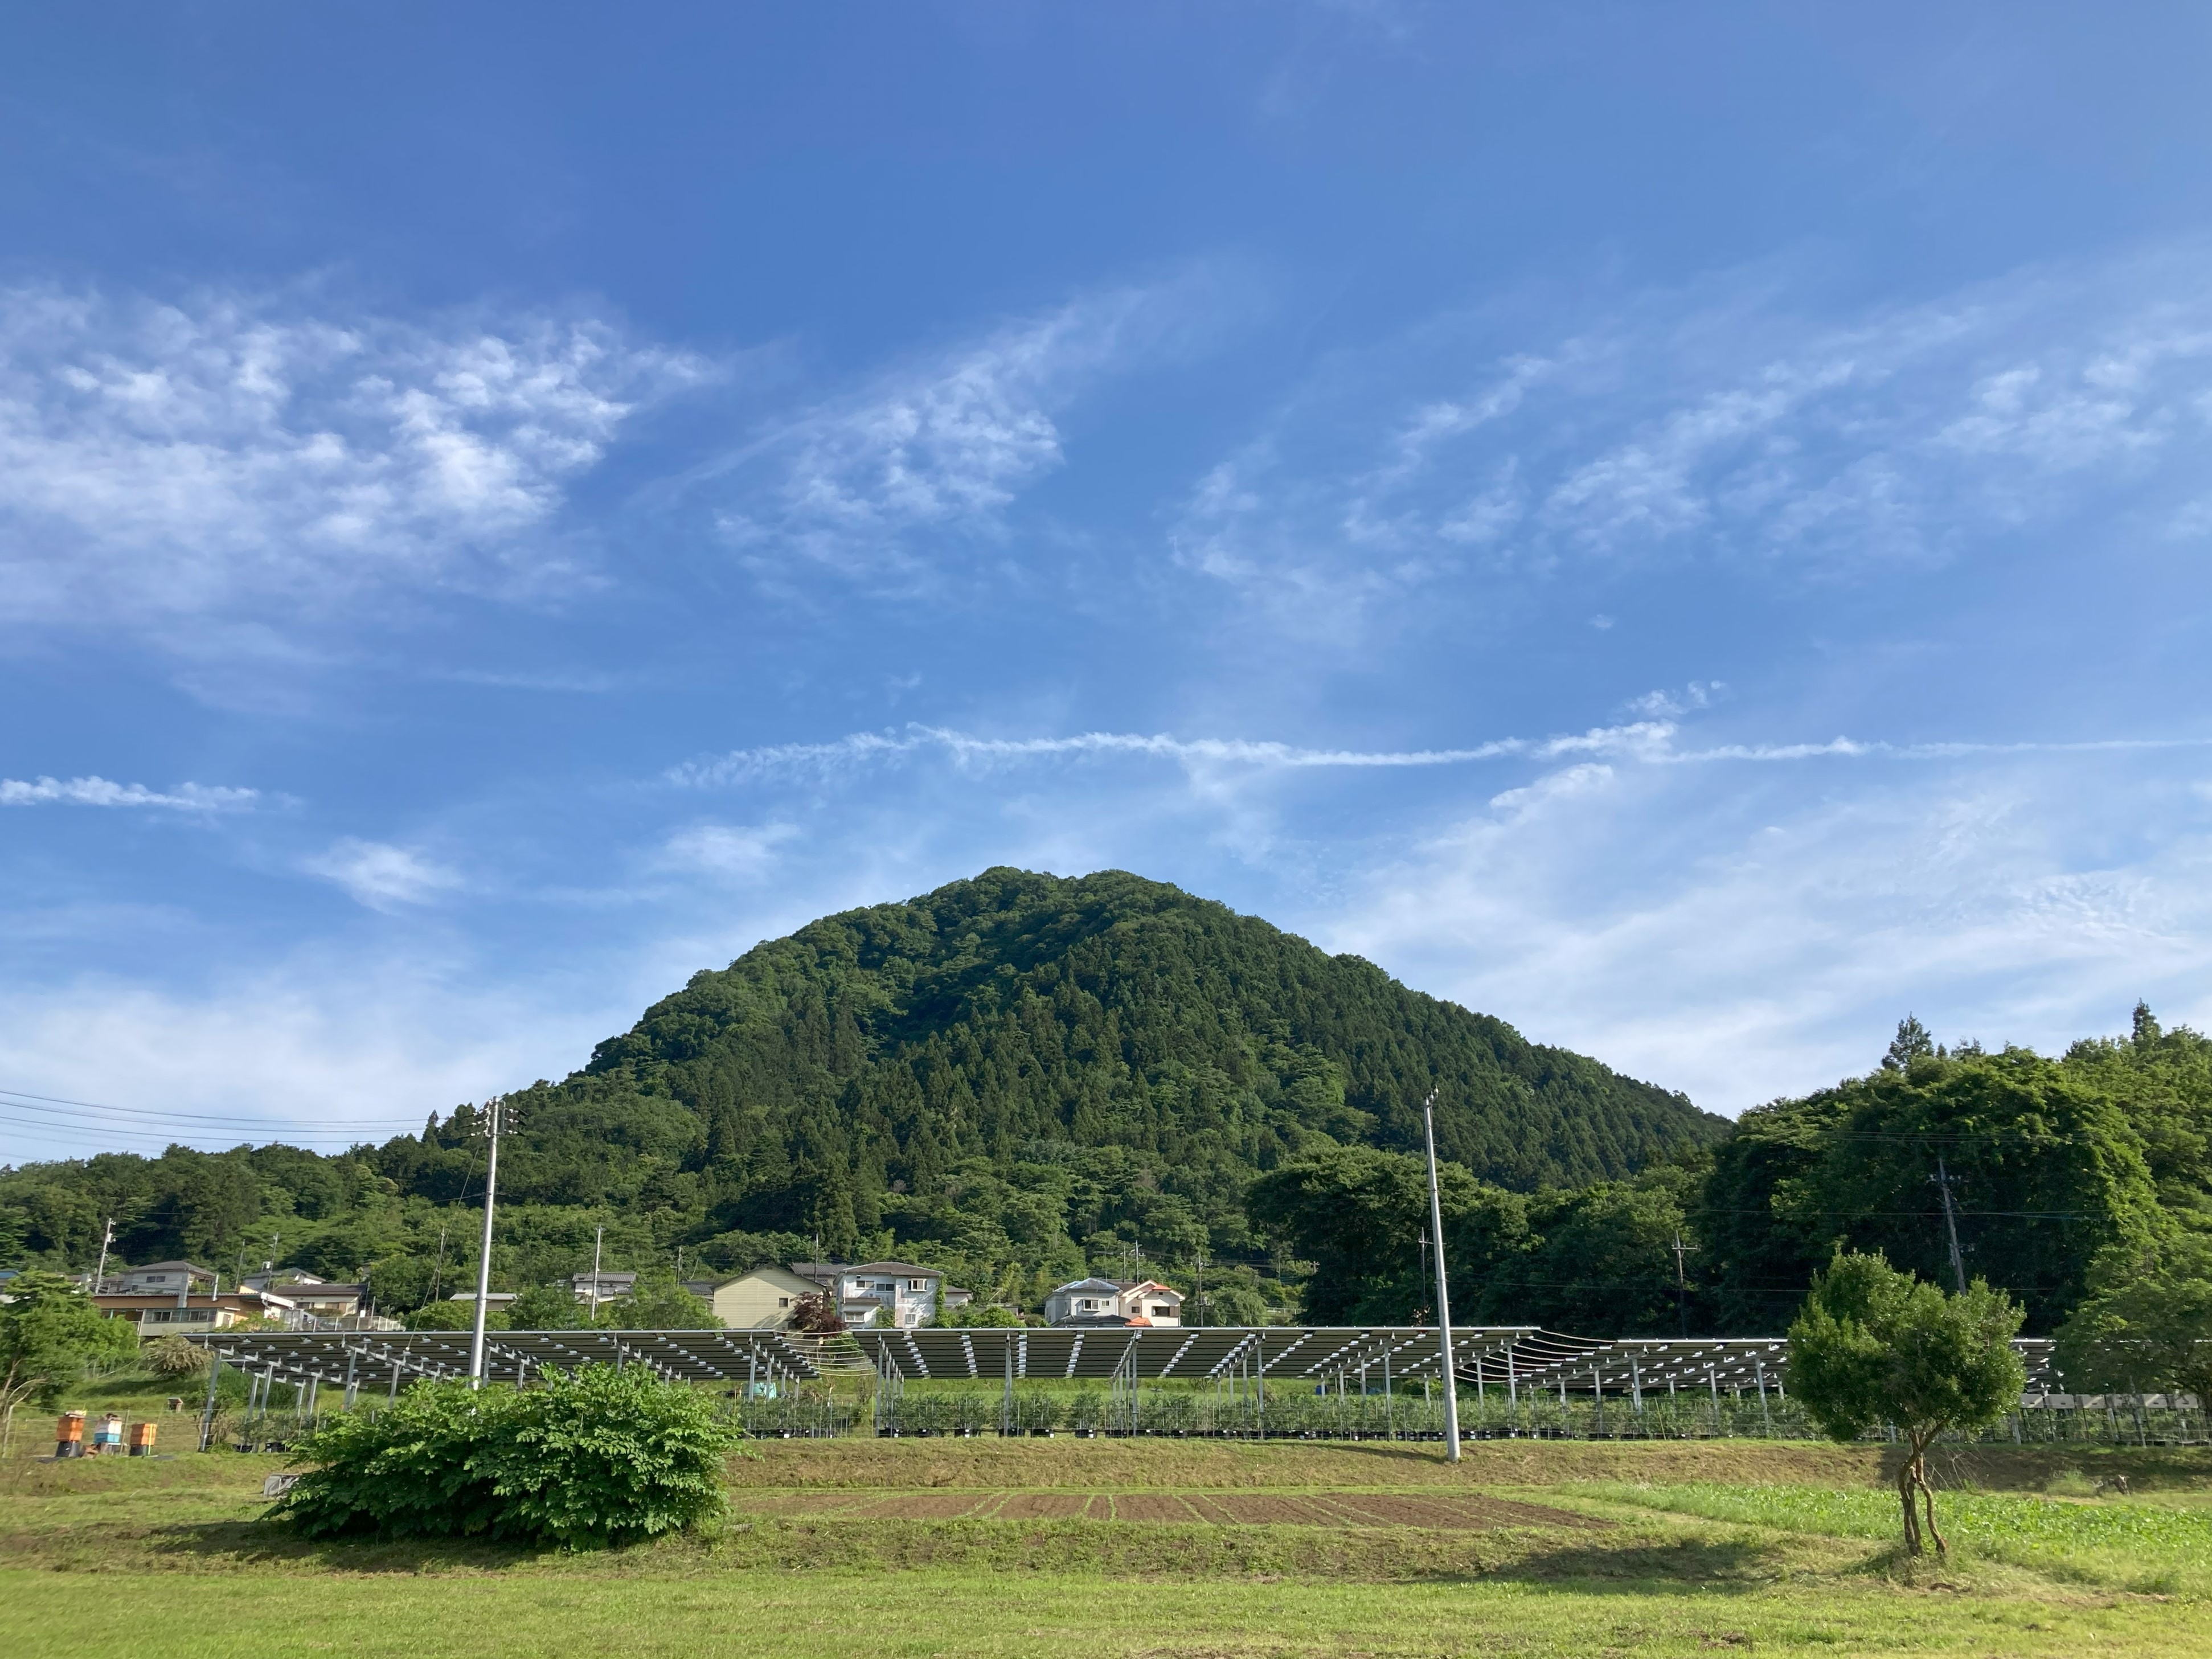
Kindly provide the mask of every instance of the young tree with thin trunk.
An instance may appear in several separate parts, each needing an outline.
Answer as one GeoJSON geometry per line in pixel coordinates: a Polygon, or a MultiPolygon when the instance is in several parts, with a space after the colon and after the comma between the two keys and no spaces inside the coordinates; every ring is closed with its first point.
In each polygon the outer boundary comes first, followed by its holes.
{"type": "Polygon", "coordinates": [[[1819,1276],[1790,1335],[1790,1383],[1816,1425],[1835,1440],[1850,1441],[1893,1425],[1907,1453],[1897,1476],[1905,1552],[1918,1557],[1930,1541],[1939,1553],[1948,1553],[1939,1528],[1924,1458],[1929,1446],[1945,1431],[1972,1431],[1994,1424],[2017,1407],[2026,1380],[2024,1364],[2010,1344],[2024,1317],[2022,1310],[1978,1279],[1958,1296],[1892,1267],[1881,1254],[1839,1253],[1819,1276]]]}

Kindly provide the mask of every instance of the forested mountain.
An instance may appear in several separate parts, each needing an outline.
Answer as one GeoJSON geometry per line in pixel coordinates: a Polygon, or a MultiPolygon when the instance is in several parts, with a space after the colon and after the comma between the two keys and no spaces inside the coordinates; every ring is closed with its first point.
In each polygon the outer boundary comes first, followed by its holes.
{"type": "MultiPolygon", "coordinates": [[[[1243,1204],[1251,1180],[1285,1161],[1344,1146],[1407,1150],[1419,1145],[1421,1098],[1437,1090],[1439,1151],[1485,1180],[1519,1192],[1621,1178],[1716,1141],[1728,1127],[1682,1097],[1401,986],[1365,961],[1329,955],[1258,920],[1121,872],[1069,879],[1000,868],[914,900],[832,915],[691,980],[565,1081],[516,1091],[520,1129],[502,1145],[497,1273],[519,1286],[586,1266],[594,1226],[609,1226],[610,1264],[732,1268],[799,1250],[922,1256],[986,1291],[1031,1300],[1053,1279],[1136,1260],[1183,1273],[1211,1257],[1220,1311],[1259,1316],[1287,1294],[1243,1204]]],[[[185,1254],[220,1267],[266,1252],[330,1275],[370,1270],[389,1302],[408,1304],[453,1282],[473,1243],[462,1209],[481,1191],[477,1114],[465,1106],[412,1136],[328,1159],[281,1147],[33,1166],[0,1176],[0,1250],[82,1267],[110,1213],[126,1260],[185,1254]]]]}
{"type": "MultiPolygon", "coordinates": [[[[1407,1320],[1426,1314],[1419,1101],[1435,1088],[1455,1314],[1463,1320],[1614,1334],[1780,1332],[1836,1248],[1866,1248],[1948,1285],[1954,1224],[1965,1269],[2017,1295],[2036,1334],[2056,1330],[2078,1306],[2108,1309],[2148,1262],[2212,1264],[2212,1042],[2138,1012],[2127,1037],[2078,1042],[2063,1056],[1936,1046],[1911,1019],[1868,1074],[1747,1113],[1734,1129],[1682,1098],[1401,986],[1363,960],[1328,955],[1255,919],[1119,872],[1072,880],[998,869],[914,900],[830,916],[694,979],[565,1079],[515,1091],[520,1128],[503,1143],[494,1282],[526,1291],[585,1267],[603,1225],[608,1267],[708,1273],[812,1253],[920,1258],[988,1296],[1036,1309],[1052,1282],[1144,1265],[1188,1291],[1202,1261],[1211,1319],[1407,1320]]],[[[92,1158],[0,1172],[0,1264],[89,1267],[110,1215],[125,1261],[185,1255],[228,1272],[268,1257],[337,1278],[367,1273],[386,1307],[407,1310],[472,1279],[484,1154],[477,1110],[464,1106],[413,1135],[329,1158],[284,1146],[92,1158]]]]}

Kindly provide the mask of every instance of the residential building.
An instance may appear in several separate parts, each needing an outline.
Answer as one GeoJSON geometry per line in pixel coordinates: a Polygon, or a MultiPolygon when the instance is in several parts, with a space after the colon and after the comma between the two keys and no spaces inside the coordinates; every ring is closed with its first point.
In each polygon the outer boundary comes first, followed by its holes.
{"type": "Polygon", "coordinates": [[[721,1281],[705,1281],[688,1286],[708,1303],[715,1316],[731,1329],[781,1329],[788,1325],[793,1309],[802,1298],[820,1294],[823,1287],[817,1281],[771,1264],[721,1281]]]}
{"type": "Polygon", "coordinates": [[[112,1268],[98,1288],[103,1293],[123,1295],[186,1294],[194,1284],[213,1285],[215,1273],[185,1261],[170,1261],[154,1263],[135,1268],[112,1268]]]}
{"type": "Polygon", "coordinates": [[[1056,1287],[1045,1299],[1046,1317],[1054,1325],[1091,1322],[1179,1327],[1182,1295],[1154,1279],[1117,1281],[1093,1276],[1056,1287]]]}
{"type": "Polygon", "coordinates": [[[928,1322],[937,1312],[940,1287],[944,1307],[948,1310],[973,1301],[973,1291],[946,1284],[940,1271],[894,1260],[854,1265],[822,1262],[791,1263],[792,1273],[836,1295],[841,1317],[849,1328],[874,1324],[878,1312],[887,1312],[893,1325],[910,1329],[928,1322]]]}
{"type": "Polygon", "coordinates": [[[209,1294],[157,1292],[134,1294],[102,1291],[92,1299],[105,1315],[136,1324],[143,1339],[228,1328],[247,1320],[274,1319],[289,1329],[302,1324],[302,1312],[287,1298],[271,1292],[249,1291],[209,1294]]]}
{"type": "Polygon", "coordinates": [[[629,1297],[634,1293],[638,1275],[636,1272],[607,1270],[596,1274],[596,1295],[594,1290],[595,1275],[588,1271],[574,1274],[571,1282],[575,1298],[580,1303],[589,1304],[595,1301],[600,1305],[629,1297]]]}
{"type": "Polygon", "coordinates": [[[241,1285],[247,1291],[273,1291],[321,1320],[348,1320],[365,1313],[368,1301],[367,1286],[357,1283],[331,1283],[304,1271],[286,1269],[248,1274],[241,1285]]]}

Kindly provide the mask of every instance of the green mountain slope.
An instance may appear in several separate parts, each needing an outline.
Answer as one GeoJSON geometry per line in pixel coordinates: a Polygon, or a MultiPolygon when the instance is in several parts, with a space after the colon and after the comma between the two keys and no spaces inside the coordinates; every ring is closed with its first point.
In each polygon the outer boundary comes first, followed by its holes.
{"type": "MultiPolygon", "coordinates": [[[[1260,1316],[1291,1301],[1283,1269],[1244,1212],[1253,1178],[1291,1157],[1345,1145],[1417,1148],[1423,1096],[1437,1090],[1439,1151],[1487,1181],[1527,1190],[1620,1177],[1723,1134],[1725,1121],[1581,1055],[1529,1043],[1506,1024],[1407,989],[1364,960],[1328,954],[1258,920],[1121,872],[1069,879],[1000,868],[914,900],[830,916],[690,981],[567,1079],[515,1091],[518,1129],[502,1143],[495,1280],[520,1290],[586,1267],[602,1226],[608,1266],[732,1269],[809,1250],[921,1256],[978,1289],[1032,1304],[1057,1279],[1146,1261],[1187,1279],[1205,1257],[1216,1317],[1260,1316]]],[[[328,1158],[285,1147],[118,1155],[0,1173],[0,1255],[86,1265],[112,1215],[122,1260],[187,1255],[233,1270],[269,1255],[331,1277],[368,1272],[386,1306],[411,1307],[471,1273],[483,1146],[477,1112],[465,1106],[414,1135],[328,1158]]]]}
{"type": "Polygon", "coordinates": [[[834,915],[751,951],[725,970],[703,973],[594,1053],[587,1075],[680,1100],[702,1120],[707,1167],[746,1188],[736,1212],[757,1223],[801,1224],[824,1170],[845,1170],[864,1210],[875,1193],[928,1194],[963,1159],[1049,1161],[1052,1145],[1121,1148],[1191,1196],[1230,1195],[1286,1152],[1327,1139],[1405,1148],[1419,1144],[1421,1098],[1437,1089],[1439,1152],[1489,1180],[1516,1188],[1571,1185],[1630,1173],[1675,1146],[1717,1139],[1727,1126],[1677,1094],[1620,1077],[1592,1059],[1530,1043],[1507,1024],[1407,989],[1363,959],[1330,956],[1260,920],[1121,872],[1070,879],[999,868],[914,900],[834,915]]]}

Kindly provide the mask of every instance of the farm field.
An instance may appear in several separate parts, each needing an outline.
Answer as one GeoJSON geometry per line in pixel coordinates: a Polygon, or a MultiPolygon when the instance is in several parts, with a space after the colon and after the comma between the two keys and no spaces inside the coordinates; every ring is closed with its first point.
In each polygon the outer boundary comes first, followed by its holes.
{"type": "Polygon", "coordinates": [[[731,1516],[714,1537],[571,1556],[491,1545],[308,1544],[258,1523],[261,1481],[282,1460],[230,1454],[56,1465],[14,1457],[0,1471],[0,1601],[9,1611],[9,1651],[24,1655],[787,1653],[796,1656],[1080,1653],[1109,1655],[1893,1653],[2168,1655],[2212,1651],[2212,1456],[2192,1449],[2056,1454],[1977,1451],[1947,1470],[1951,1562],[1904,1567],[1893,1556],[1881,1450],[1815,1444],[1480,1443],[1454,1471],[1428,1446],[984,1440],[765,1442],[731,1466],[731,1516]],[[2119,1471],[2134,1488],[2126,1499],[2046,1496],[2119,1471]]]}

